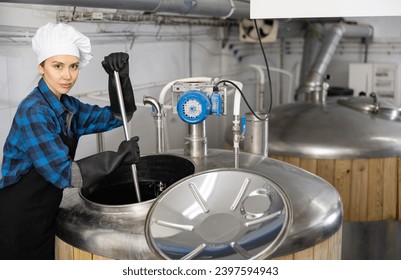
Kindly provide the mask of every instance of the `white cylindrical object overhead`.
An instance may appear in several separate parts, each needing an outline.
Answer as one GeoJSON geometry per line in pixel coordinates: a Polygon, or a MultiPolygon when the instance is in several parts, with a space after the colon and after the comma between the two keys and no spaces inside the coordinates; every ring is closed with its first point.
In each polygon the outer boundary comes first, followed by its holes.
{"type": "Polygon", "coordinates": [[[106,0],[32,0],[11,0],[5,2],[15,3],[34,4],[49,5],[86,7],[93,8],[105,8],[127,10],[135,10],[153,13],[170,13],[184,15],[189,15],[206,16],[226,18],[250,18],[250,4],[242,1],[234,0],[221,0],[217,1],[213,0],[112,0],[114,1],[106,0]]]}

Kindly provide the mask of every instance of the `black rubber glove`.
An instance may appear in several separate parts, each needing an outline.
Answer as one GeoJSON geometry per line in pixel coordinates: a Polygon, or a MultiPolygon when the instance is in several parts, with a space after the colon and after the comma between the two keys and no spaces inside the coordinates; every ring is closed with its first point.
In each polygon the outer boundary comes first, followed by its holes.
{"type": "Polygon", "coordinates": [[[114,71],[119,72],[120,81],[122,90],[126,113],[129,120],[131,119],[133,114],[136,110],[136,106],[132,87],[129,75],[129,54],[120,52],[118,53],[112,53],[104,58],[104,61],[102,61],[102,65],[105,70],[109,76],[108,88],[109,92],[110,106],[113,114],[121,119],[122,118],[121,113],[118,97],[116,82],[114,76],[114,71]]]}
{"type": "Polygon", "coordinates": [[[80,160],[76,161],[81,173],[83,183],[83,187],[88,187],[94,185],[99,182],[103,180],[120,166],[127,165],[131,165],[137,163],[140,157],[140,152],[138,144],[139,137],[135,136],[128,141],[124,141],[120,144],[117,152],[108,151],[84,158],[80,160]]]}

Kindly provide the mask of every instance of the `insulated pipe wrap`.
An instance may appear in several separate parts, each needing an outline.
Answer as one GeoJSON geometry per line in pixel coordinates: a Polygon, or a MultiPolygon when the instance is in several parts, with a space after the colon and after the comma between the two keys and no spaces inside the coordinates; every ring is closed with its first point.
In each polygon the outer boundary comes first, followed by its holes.
{"type": "Polygon", "coordinates": [[[250,17],[250,4],[248,3],[236,0],[152,0],[70,0],[10,0],[9,3],[39,4],[43,5],[72,6],[92,8],[103,8],[127,10],[133,10],[156,13],[170,13],[184,15],[194,15],[210,17],[227,17],[237,19],[250,17]]]}

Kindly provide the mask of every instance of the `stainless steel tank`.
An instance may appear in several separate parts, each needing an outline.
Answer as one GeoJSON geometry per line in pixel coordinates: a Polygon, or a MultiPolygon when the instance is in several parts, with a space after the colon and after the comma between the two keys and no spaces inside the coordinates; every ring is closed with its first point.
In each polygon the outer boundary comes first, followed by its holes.
{"type": "Polygon", "coordinates": [[[330,88],[325,79],[327,70],[336,49],[343,37],[363,38],[368,42],[373,36],[373,27],[339,22],[326,29],[319,31],[322,38],[321,46],[316,31],[321,30],[311,25],[309,34],[305,38],[300,85],[296,92],[297,102],[274,108],[269,118],[269,155],[307,170],[327,180],[339,191],[344,207],[344,216],[346,221],[367,221],[400,218],[400,203],[398,178],[401,149],[400,110],[381,99],[377,95],[352,97],[328,97],[330,88]]]}
{"type": "Polygon", "coordinates": [[[396,157],[401,155],[401,147],[400,112],[397,108],[381,107],[374,103],[371,97],[371,102],[367,102],[365,97],[355,97],[346,99],[329,98],[326,104],[319,104],[304,102],[295,103],[279,106],[273,109],[270,118],[269,150],[273,155],[306,157],[324,159],[365,158],[375,158],[396,157]],[[379,106],[375,112],[375,106],[379,106]]]}
{"type": "Polygon", "coordinates": [[[345,220],[352,221],[363,221],[389,219],[400,219],[400,209],[398,201],[398,179],[401,150],[400,110],[382,100],[378,100],[376,96],[364,97],[337,98],[329,97],[324,103],[306,102],[299,102],[279,106],[273,109],[269,121],[269,155],[307,170],[329,181],[339,192],[344,204],[344,212],[345,220]]]}
{"type": "MultiPolygon", "coordinates": [[[[287,226],[287,230],[282,230],[284,235],[278,236],[277,247],[268,254],[264,251],[253,255],[258,258],[276,258],[301,252],[312,248],[312,255],[308,258],[319,258],[319,256],[313,257],[313,248],[327,241],[326,255],[320,258],[339,258],[341,249],[342,203],[337,191],[326,181],[310,173],[286,163],[258,155],[247,153],[239,153],[240,168],[234,169],[233,152],[228,150],[210,149],[205,157],[192,157],[184,155],[182,150],[171,151],[167,154],[159,154],[143,156],[137,165],[138,177],[141,186],[142,202],[136,203],[129,170],[122,168],[108,180],[95,188],[85,190],[69,189],[65,191],[57,221],[57,236],[59,241],[65,245],[96,255],[114,259],[157,259],[162,254],[149,245],[151,238],[145,231],[147,224],[149,229],[149,218],[152,207],[166,197],[165,192],[172,194],[179,189],[180,183],[189,181],[202,185],[204,174],[210,172],[221,173],[228,169],[243,172],[247,177],[260,176],[282,191],[283,195],[278,196],[279,190],[273,197],[287,197],[290,205],[286,213],[291,215],[291,223],[282,220],[280,227],[287,226]]],[[[264,218],[258,222],[264,227],[264,221],[271,218],[264,217],[264,210],[258,209],[267,207],[271,197],[266,190],[247,190],[240,191],[233,186],[232,193],[226,192],[230,185],[226,185],[226,191],[214,193],[215,201],[223,201],[227,198],[243,192],[246,198],[252,197],[252,193],[257,192],[258,196],[248,200],[239,197],[239,204],[247,204],[243,215],[249,218],[264,218]],[[254,210],[253,204],[260,199],[263,203],[254,210]]],[[[170,202],[163,205],[172,205],[172,201],[176,201],[174,208],[188,200],[184,197],[169,195],[170,202]]],[[[214,227],[202,225],[203,236],[210,241],[214,227]]],[[[63,248],[58,247],[59,258],[75,258],[72,254],[68,255],[63,248]]],[[[253,235],[260,236],[270,232],[267,228],[246,237],[255,242],[253,235]]],[[[234,242],[230,246],[240,252],[243,258],[248,258],[234,242]]],[[[231,227],[236,220],[232,219],[227,227],[231,227]]],[[[223,177],[222,182],[228,182],[227,177],[223,177]]],[[[241,226],[237,233],[245,231],[241,226]]],[[[206,222],[214,221],[214,218],[206,222]]],[[[303,254],[301,258],[307,258],[303,254]]]]}

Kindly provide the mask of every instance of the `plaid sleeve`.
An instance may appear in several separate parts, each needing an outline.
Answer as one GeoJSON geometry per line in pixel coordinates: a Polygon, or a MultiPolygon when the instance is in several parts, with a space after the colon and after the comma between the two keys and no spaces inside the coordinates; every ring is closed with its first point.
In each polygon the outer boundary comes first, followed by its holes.
{"type": "Polygon", "coordinates": [[[111,111],[109,106],[104,107],[100,107],[96,105],[85,104],[74,98],[73,101],[75,103],[74,105],[77,109],[76,116],[77,120],[75,125],[76,127],[76,131],[79,135],[83,135],[107,131],[122,125],[122,121],[116,118],[111,111]]]}
{"type": "Polygon", "coordinates": [[[70,185],[71,169],[71,163],[72,161],[68,154],[68,148],[63,142],[59,135],[61,130],[57,119],[51,110],[39,106],[29,108],[23,116],[20,121],[22,137],[25,139],[26,151],[27,155],[31,160],[38,173],[46,180],[59,188],[65,188],[70,185]]]}

